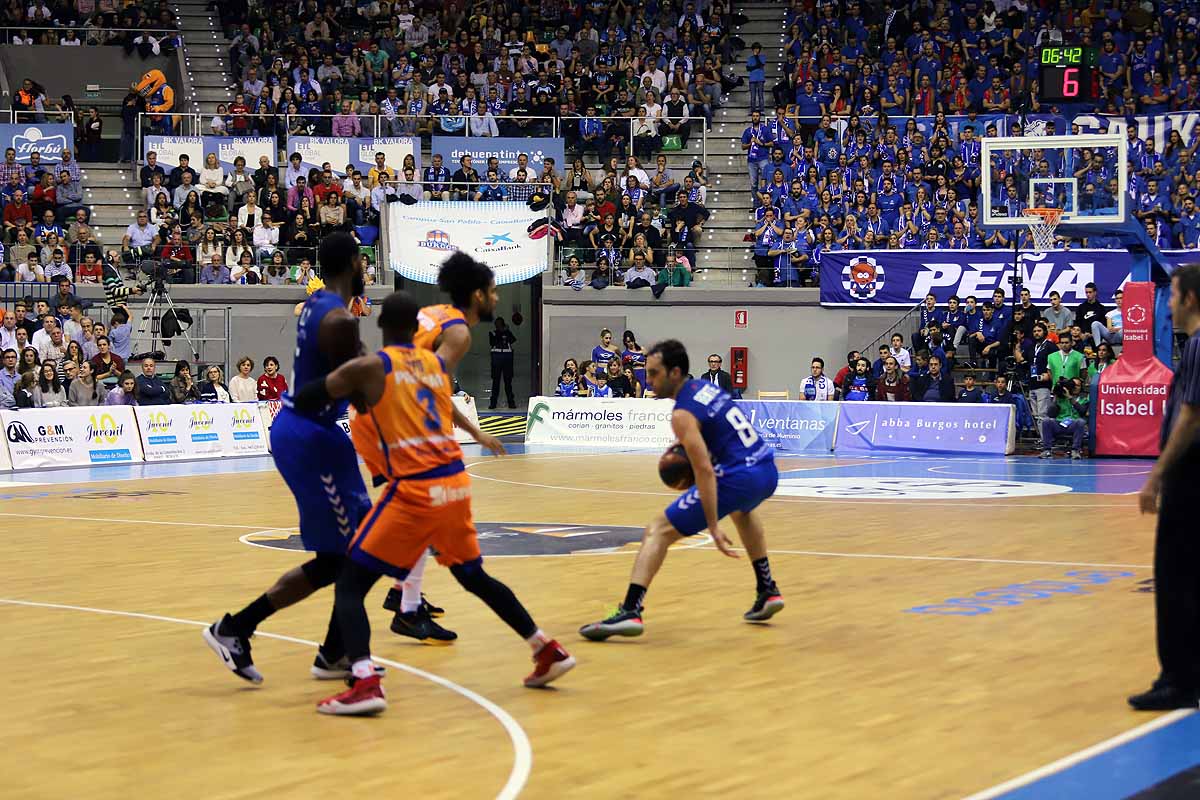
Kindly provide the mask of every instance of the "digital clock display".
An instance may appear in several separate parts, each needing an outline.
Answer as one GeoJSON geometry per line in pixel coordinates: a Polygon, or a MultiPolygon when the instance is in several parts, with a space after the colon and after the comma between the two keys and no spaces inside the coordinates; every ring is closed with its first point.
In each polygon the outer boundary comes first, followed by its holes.
{"type": "Polygon", "coordinates": [[[1078,45],[1047,45],[1039,49],[1039,99],[1044,102],[1059,103],[1090,102],[1098,97],[1098,53],[1095,48],[1078,45]]]}

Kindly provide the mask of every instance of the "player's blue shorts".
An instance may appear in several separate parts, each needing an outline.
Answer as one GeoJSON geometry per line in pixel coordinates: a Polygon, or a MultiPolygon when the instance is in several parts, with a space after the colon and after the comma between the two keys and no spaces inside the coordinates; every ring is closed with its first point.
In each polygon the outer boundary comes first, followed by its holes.
{"type": "MultiPolygon", "coordinates": [[[[774,494],[778,480],[778,472],[773,458],[752,466],[726,472],[717,478],[718,506],[718,517],[723,518],[733,512],[749,512],[774,494]]],[[[668,520],[679,533],[685,536],[697,535],[708,527],[697,487],[693,486],[677,498],[665,511],[668,520]]]]}
{"type": "Polygon", "coordinates": [[[300,415],[286,407],[281,409],[270,430],[271,452],[278,469],[295,498],[298,506],[301,538],[306,551],[343,554],[359,523],[370,510],[371,503],[360,472],[356,453],[349,438],[335,422],[322,422],[300,415]]]}

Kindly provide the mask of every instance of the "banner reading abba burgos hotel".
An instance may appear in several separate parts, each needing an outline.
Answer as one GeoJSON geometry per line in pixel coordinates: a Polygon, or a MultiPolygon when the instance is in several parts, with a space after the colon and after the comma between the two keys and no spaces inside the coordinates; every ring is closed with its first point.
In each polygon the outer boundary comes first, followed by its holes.
{"type": "Polygon", "coordinates": [[[608,446],[664,448],[676,441],[670,424],[674,403],[665,400],[623,398],[619,399],[550,397],[532,397],[529,402],[526,437],[526,444],[566,444],[590,446],[608,446]]]}

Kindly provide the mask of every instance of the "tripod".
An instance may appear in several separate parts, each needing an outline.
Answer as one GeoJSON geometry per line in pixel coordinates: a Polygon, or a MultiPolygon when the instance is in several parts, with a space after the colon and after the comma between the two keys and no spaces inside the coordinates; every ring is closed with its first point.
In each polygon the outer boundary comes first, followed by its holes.
{"type": "MultiPolygon", "coordinates": [[[[157,276],[149,286],[147,301],[137,328],[131,342],[132,352],[154,352],[161,340],[161,312],[164,306],[169,310],[178,322],[179,318],[165,281],[161,276],[157,276]],[[149,346],[143,350],[138,348],[138,343],[145,341],[148,336],[149,346]]],[[[198,350],[188,331],[180,325],[182,336],[187,342],[194,362],[198,362],[200,358],[198,350]]]]}

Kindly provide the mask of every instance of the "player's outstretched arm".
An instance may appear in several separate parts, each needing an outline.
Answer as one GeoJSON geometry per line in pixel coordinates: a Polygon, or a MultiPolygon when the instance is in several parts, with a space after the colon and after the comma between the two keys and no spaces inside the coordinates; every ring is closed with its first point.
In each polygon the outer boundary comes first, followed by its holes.
{"type": "Polygon", "coordinates": [[[454,405],[453,410],[453,422],[455,426],[464,430],[479,444],[496,455],[505,455],[507,451],[498,437],[484,432],[480,429],[454,405]]]}
{"type": "Polygon", "coordinates": [[[672,415],[672,428],[679,442],[683,445],[692,466],[695,483],[700,499],[709,532],[720,552],[731,558],[739,558],[738,554],[732,550],[732,542],[719,528],[717,485],[714,469],[696,417],[684,410],[675,410],[672,415]]]}
{"type": "Polygon", "coordinates": [[[471,345],[471,333],[467,325],[452,325],[442,332],[436,352],[441,359],[448,374],[453,375],[458,365],[469,350],[471,345]]]}
{"type": "Polygon", "coordinates": [[[316,412],[328,405],[333,401],[353,396],[364,398],[368,406],[377,403],[382,396],[385,383],[385,372],[383,360],[377,353],[352,359],[324,377],[310,382],[300,389],[293,397],[293,407],[302,412],[316,412]]]}

